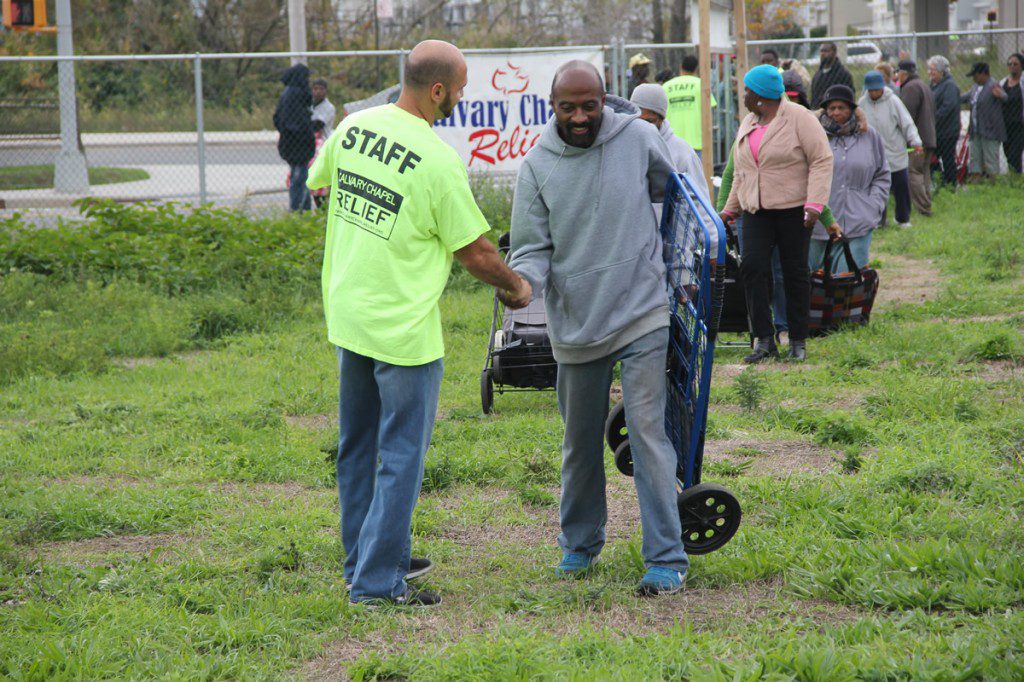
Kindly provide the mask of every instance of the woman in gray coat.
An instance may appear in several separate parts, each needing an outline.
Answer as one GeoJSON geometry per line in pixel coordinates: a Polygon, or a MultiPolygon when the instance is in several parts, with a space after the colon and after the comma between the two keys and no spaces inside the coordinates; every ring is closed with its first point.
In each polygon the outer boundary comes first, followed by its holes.
{"type": "MultiPolygon", "coordinates": [[[[841,84],[829,87],[822,102],[823,110],[819,119],[827,135],[834,159],[833,177],[829,205],[841,230],[827,230],[820,221],[814,226],[809,252],[809,265],[812,271],[822,268],[826,243],[840,232],[849,240],[851,250],[858,267],[864,267],[869,262],[869,249],[873,230],[878,225],[889,196],[891,176],[882,139],[874,129],[860,130],[854,112],[857,106],[853,89],[841,84]]],[[[847,265],[844,258],[833,250],[840,257],[833,258],[833,272],[846,271],[847,265]]]]}

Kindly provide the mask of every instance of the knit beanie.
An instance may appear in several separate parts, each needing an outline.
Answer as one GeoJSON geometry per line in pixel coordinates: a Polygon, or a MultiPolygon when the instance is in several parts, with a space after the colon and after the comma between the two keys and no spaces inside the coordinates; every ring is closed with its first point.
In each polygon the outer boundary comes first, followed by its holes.
{"type": "Polygon", "coordinates": [[[784,93],[783,79],[777,68],[767,64],[762,64],[750,70],[744,77],[744,84],[752,91],[759,96],[771,100],[780,100],[784,93]]]}
{"type": "Polygon", "coordinates": [[[667,115],[668,102],[667,98],[667,94],[663,86],[656,84],[641,84],[635,88],[629,100],[642,109],[648,109],[663,117],[667,115]]]}

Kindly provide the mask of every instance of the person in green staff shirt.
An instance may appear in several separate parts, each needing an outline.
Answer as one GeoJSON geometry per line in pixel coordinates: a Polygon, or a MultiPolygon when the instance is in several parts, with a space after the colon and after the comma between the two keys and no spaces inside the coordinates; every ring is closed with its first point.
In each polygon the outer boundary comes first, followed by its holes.
{"type": "MultiPolygon", "coordinates": [[[[701,158],[703,144],[702,129],[701,79],[696,75],[699,63],[695,55],[687,55],[682,59],[680,75],[668,81],[663,85],[668,98],[668,109],[666,119],[677,137],[684,139],[697,153],[701,158]]],[[[711,99],[712,108],[717,107],[717,101],[712,94],[711,99]]]]}
{"type": "Polygon", "coordinates": [[[498,288],[500,297],[513,309],[527,305],[533,296],[530,284],[509,269],[485,235],[490,230],[471,193],[465,166],[456,152],[433,133],[433,122],[449,115],[462,96],[467,80],[466,60],[453,44],[432,40],[419,43],[408,56],[403,88],[397,103],[368,109],[345,118],[316,158],[307,183],[311,190],[330,186],[322,285],[329,341],[338,347],[340,375],[339,405],[340,431],[337,464],[342,540],[346,554],[344,576],[353,604],[429,606],[441,603],[439,594],[410,587],[407,581],[431,569],[428,559],[411,557],[411,518],[421,487],[426,452],[434,424],[442,375],[444,350],[438,300],[446,284],[454,256],[475,277],[498,288]]]}

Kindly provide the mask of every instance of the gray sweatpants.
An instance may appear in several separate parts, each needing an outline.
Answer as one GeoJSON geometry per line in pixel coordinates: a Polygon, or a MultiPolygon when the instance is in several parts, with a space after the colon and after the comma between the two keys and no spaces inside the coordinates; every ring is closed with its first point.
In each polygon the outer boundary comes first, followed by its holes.
{"type": "Polygon", "coordinates": [[[609,409],[609,392],[615,364],[620,362],[624,402],[643,532],[642,553],[647,566],[663,566],[685,572],[689,562],[682,543],[680,522],[677,507],[676,479],[677,455],[665,431],[666,379],[666,359],[669,331],[667,327],[650,333],[610,355],[591,362],[578,364],[559,363],[557,386],[559,408],[565,427],[562,449],[562,492],[560,510],[561,534],[558,542],[564,552],[598,555],[604,546],[607,515],[604,457],[604,425],[609,409]]]}

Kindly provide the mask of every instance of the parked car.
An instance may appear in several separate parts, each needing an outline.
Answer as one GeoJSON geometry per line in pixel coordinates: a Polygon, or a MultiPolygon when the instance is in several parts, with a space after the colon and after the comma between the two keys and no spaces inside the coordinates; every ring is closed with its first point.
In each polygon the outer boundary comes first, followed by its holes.
{"type": "Polygon", "coordinates": [[[848,64],[856,64],[873,66],[883,60],[883,54],[878,45],[873,42],[850,43],[847,48],[847,56],[845,62],[848,64]]]}
{"type": "MultiPolygon", "coordinates": [[[[867,42],[848,43],[847,48],[847,55],[843,63],[850,65],[872,66],[884,60],[884,54],[877,44],[873,42],[865,41],[867,42]]],[[[806,66],[811,67],[817,66],[820,61],[816,51],[806,59],[801,60],[806,66]]]]}

